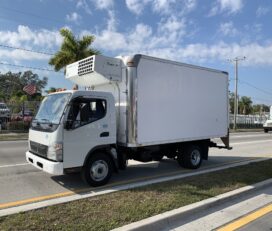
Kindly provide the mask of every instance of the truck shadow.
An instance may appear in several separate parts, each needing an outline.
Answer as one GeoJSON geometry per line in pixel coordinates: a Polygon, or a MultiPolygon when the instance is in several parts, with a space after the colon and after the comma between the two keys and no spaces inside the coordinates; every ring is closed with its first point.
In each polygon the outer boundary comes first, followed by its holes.
{"type": "MultiPolygon", "coordinates": [[[[199,169],[195,170],[186,169],[179,166],[176,160],[168,159],[164,159],[160,162],[152,161],[154,162],[143,163],[134,161],[130,161],[128,166],[126,170],[121,170],[117,173],[113,173],[113,175],[110,181],[107,185],[100,187],[95,188],[87,185],[82,179],[80,173],[71,173],[66,175],[56,176],[51,176],[51,179],[63,187],[77,194],[83,194],[91,192],[103,191],[103,190],[116,188],[138,182],[145,182],[149,180],[162,178],[169,176],[174,176],[180,174],[196,173],[200,171],[207,170],[214,168],[222,167],[234,164],[241,164],[257,158],[240,157],[234,156],[210,156],[208,161],[203,161],[202,165],[199,169]]],[[[258,159],[264,159],[263,157],[258,159]]]]}

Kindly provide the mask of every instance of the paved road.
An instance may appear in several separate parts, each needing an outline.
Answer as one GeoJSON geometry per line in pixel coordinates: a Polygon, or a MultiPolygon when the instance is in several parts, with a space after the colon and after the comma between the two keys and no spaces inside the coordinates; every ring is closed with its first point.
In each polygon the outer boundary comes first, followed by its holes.
{"type": "Polygon", "coordinates": [[[241,231],[254,231],[258,230],[267,231],[271,231],[272,229],[272,212],[269,212],[271,213],[265,215],[262,217],[257,219],[251,223],[245,226],[238,230],[241,231]]]}
{"type": "MultiPolygon", "coordinates": [[[[0,204],[0,208],[4,208],[11,205],[17,205],[16,201],[27,200],[33,198],[37,198],[44,199],[64,195],[68,192],[83,189],[88,187],[82,181],[79,174],[73,174],[61,176],[52,176],[41,171],[26,163],[24,155],[27,145],[27,141],[12,141],[8,142],[0,142],[0,204]]],[[[265,134],[260,132],[253,133],[241,133],[231,134],[231,144],[234,149],[230,151],[226,150],[211,149],[209,161],[204,161],[201,169],[206,168],[210,168],[235,162],[245,161],[251,158],[261,158],[267,156],[272,156],[272,133],[265,134]]],[[[188,172],[188,170],[180,168],[176,161],[166,159],[160,162],[141,163],[134,161],[130,161],[127,170],[114,175],[111,181],[106,188],[118,184],[123,184],[161,176],[176,174],[177,173],[188,172]]]]}
{"type": "Polygon", "coordinates": [[[231,200],[227,200],[204,209],[196,210],[195,214],[190,214],[184,215],[181,219],[177,219],[171,231],[199,231],[201,226],[201,231],[208,231],[212,230],[223,231],[237,230],[242,231],[262,231],[271,231],[272,225],[272,185],[268,185],[257,190],[242,194],[236,197],[231,200]]]}

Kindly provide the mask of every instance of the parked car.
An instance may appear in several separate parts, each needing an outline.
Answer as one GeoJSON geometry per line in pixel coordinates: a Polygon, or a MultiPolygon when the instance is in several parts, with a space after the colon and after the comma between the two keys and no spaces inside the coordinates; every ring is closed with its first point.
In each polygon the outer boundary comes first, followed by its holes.
{"type": "Polygon", "coordinates": [[[33,111],[32,111],[29,109],[25,109],[24,111],[20,111],[19,113],[12,116],[12,120],[14,121],[18,121],[31,122],[33,117],[33,111]]]}
{"type": "Polygon", "coordinates": [[[1,102],[0,103],[0,118],[9,119],[10,117],[10,110],[5,103],[1,102]]]}
{"type": "Polygon", "coordinates": [[[1,102],[0,103],[0,123],[1,129],[6,129],[7,122],[10,120],[10,116],[11,116],[10,110],[5,103],[1,102]]]}

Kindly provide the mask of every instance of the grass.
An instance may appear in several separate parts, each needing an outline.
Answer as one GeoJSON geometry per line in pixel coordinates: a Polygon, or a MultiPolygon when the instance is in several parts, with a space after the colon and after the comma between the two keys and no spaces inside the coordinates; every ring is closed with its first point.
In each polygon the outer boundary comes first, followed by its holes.
{"type": "Polygon", "coordinates": [[[263,128],[251,128],[245,129],[237,128],[236,130],[230,129],[229,131],[230,133],[239,132],[262,132],[263,130],[263,128]]]}
{"type": "Polygon", "coordinates": [[[244,186],[253,184],[267,179],[272,178],[272,160],[268,160],[259,162],[207,174],[204,174],[183,179],[156,184],[100,196],[48,207],[32,211],[21,213],[0,218],[0,229],[3,230],[108,230],[158,214],[167,211],[209,198],[244,186]]]}
{"type": "Polygon", "coordinates": [[[12,134],[6,133],[8,134],[2,133],[0,133],[0,141],[7,141],[22,140],[27,140],[28,138],[28,133],[20,133],[12,134]]]}

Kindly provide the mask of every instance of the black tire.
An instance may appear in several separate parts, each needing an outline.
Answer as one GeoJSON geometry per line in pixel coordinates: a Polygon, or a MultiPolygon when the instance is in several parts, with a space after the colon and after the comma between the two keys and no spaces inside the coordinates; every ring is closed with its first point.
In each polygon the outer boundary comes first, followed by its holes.
{"type": "Polygon", "coordinates": [[[111,158],[106,154],[102,152],[98,152],[91,155],[91,156],[88,160],[85,166],[83,167],[82,172],[82,176],[84,181],[91,186],[94,187],[105,185],[108,182],[111,177],[113,169],[113,164],[111,158]]]}
{"type": "Polygon", "coordinates": [[[268,133],[268,129],[264,129],[264,133],[268,133]]]}
{"type": "Polygon", "coordinates": [[[182,153],[179,154],[177,158],[177,160],[180,165],[180,166],[191,169],[196,169],[200,167],[202,162],[203,152],[202,154],[202,149],[197,145],[187,145],[182,149],[182,153]]]}

